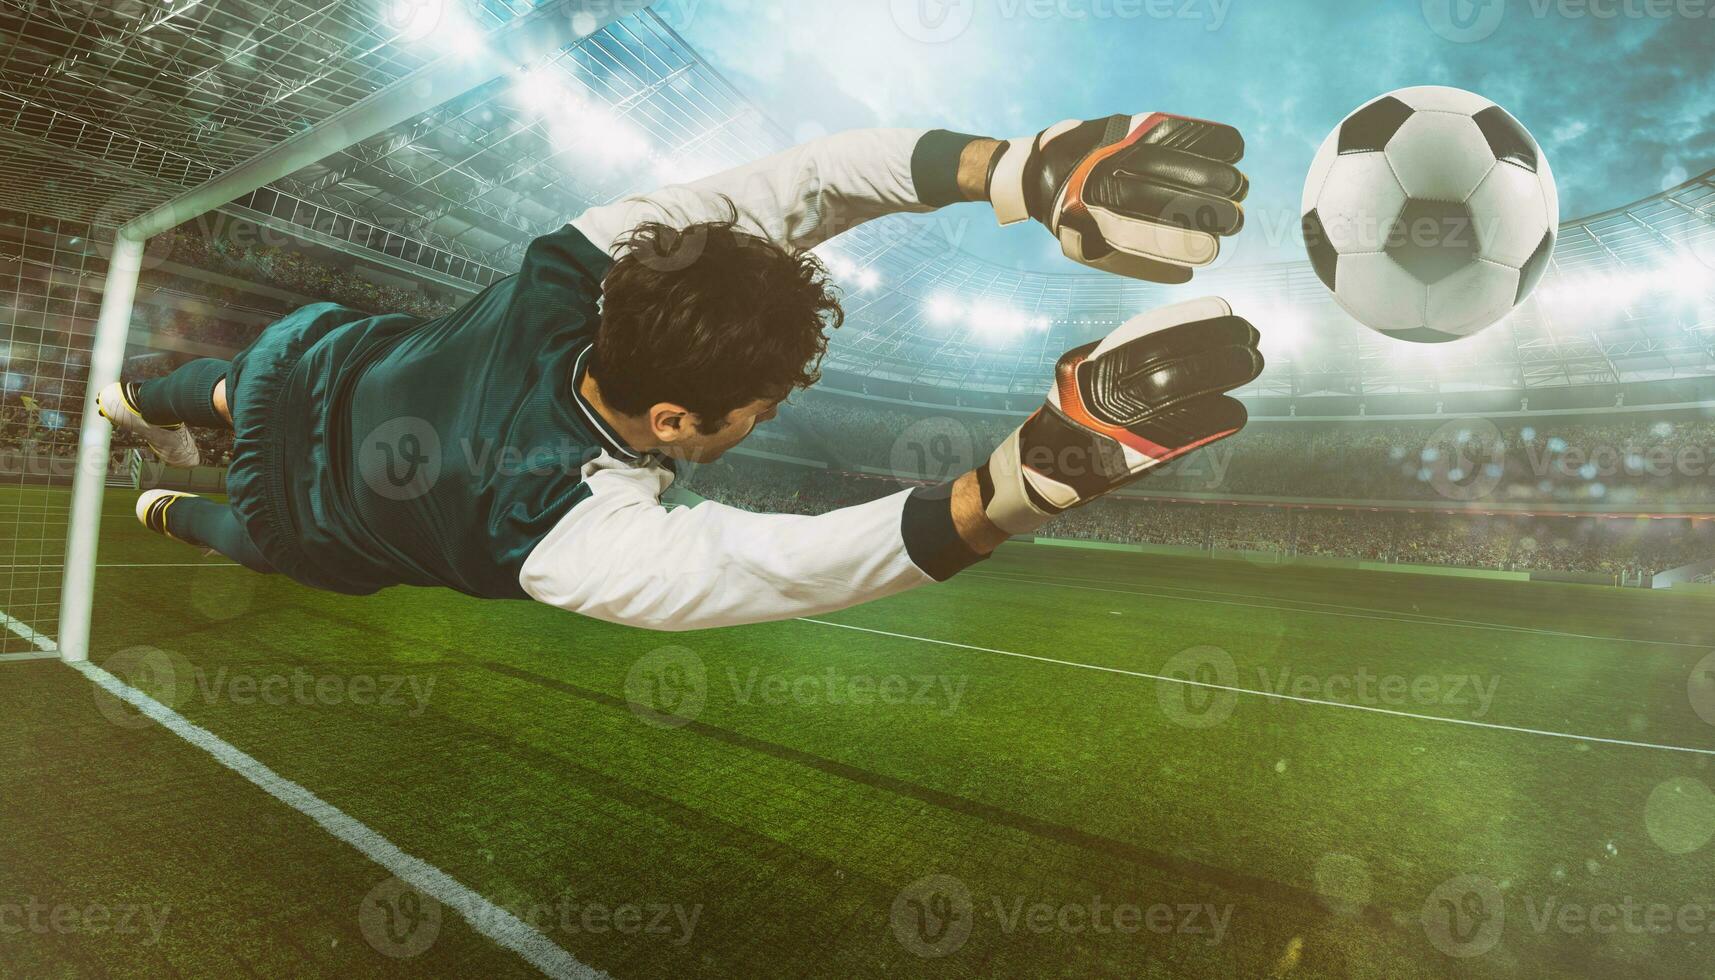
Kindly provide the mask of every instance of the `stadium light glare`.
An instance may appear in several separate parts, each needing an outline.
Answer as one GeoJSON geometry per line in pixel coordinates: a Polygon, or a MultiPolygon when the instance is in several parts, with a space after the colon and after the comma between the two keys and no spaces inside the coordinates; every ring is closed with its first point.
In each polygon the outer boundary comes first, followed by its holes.
{"type": "Polygon", "coordinates": [[[1006,338],[1016,335],[1031,325],[1033,318],[1018,310],[992,301],[979,301],[969,310],[968,321],[973,331],[991,338],[1006,338]]]}
{"type": "Polygon", "coordinates": [[[1715,282],[1715,272],[1696,255],[1687,253],[1676,258],[1666,271],[1666,285],[1677,297],[1689,301],[1699,300],[1707,296],[1715,282]]]}
{"type": "Polygon", "coordinates": [[[1265,356],[1295,355],[1301,351],[1311,337],[1310,321],[1306,312],[1301,307],[1275,304],[1260,304],[1250,305],[1236,304],[1235,309],[1254,317],[1253,322],[1264,325],[1258,329],[1261,335],[1260,346],[1265,356]]]}
{"type": "Polygon", "coordinates": [[[925,309],[927,317],[931,323],[940,324],[947,324],[958,318],[962,312],[962,308],[958,302],[950,296],[942,295],[933,297],[927,301],[925,309]]]}
{"type": "Polygon", "coordinates": [[[570,94],[566,89],[558,72],[549,66],[541,65],[521,71],[513,90],[523,107],[534,113],[545,114],[566,104],[570,99],[570,94]]]}

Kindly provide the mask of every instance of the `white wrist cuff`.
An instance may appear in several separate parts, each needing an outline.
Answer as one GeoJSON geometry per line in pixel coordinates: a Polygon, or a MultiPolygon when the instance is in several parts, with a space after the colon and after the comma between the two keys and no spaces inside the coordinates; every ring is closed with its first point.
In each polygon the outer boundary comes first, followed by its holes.
{"type": "Polygon", "coordinates": [[[1026,164],[1038,138],[1033,135],[1010,140],[997,165],[990,182],[989,195],[996,217],[1001,225],[1013,224],[1030,218],[1024,194],[1024,173],[1026,164]]]}
{"type": "Polygon", "coordinates": [[[1031,502],[1025,484],[1026,478],[1020,456],[1020,433],[1014,430],[996,449],[988,461],[989,476],[992,482],[992,496],[984,502],[984,514],[999,528],[1011,535],[1030,534],[1054,516],[1040,509],[1031,502]]]}

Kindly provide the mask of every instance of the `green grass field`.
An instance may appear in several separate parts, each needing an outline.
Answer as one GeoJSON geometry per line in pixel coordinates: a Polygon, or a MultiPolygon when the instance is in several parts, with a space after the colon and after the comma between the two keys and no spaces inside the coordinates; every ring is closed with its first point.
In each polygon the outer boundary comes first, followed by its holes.
{"type": "MultiPolygon", "coordinates": [[[[1715,644],[1715,601],[1685,594],[1359,572],[1015,545],[953,582],[811,621],[672,635],[624,629],[524,603],[481,603],[444,591],[400,589],[360,600],[315,592],[213,561],[140,531],[115,492],[104,525],[93,660],[524,922],[581,963],[616,976],[1715,976],[1715,679],[1693,675],[1715,644]]],[[[534,974],[532,966],[442,906],[389,884],[391,873],[193,745],[51,660],[0,666],[0,975],[534,974]]],[[[35,534],[7,543],[14,567],[39,561],[35,534]]],[[[11,491],[9,507],[32,508],[34,492],[11,491]]]]}

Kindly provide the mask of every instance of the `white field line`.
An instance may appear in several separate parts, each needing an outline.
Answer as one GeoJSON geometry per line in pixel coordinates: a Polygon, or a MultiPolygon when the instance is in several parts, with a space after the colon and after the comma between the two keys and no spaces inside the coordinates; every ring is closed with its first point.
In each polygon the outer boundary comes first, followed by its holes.
{"type": "Polygon", "coordinates": [[[1161,587],[1172,591],[1125,589],[1077,584],[1057,577],[1037,577],[1017,572],[981,572],[967,571],[961,577],[991,578],[1000,581],[1181,601],[1224,605],[1345,618],[1393,622],[1404,624],[1516,633],[1565,638],[1708,649],[1710,644],[1682,641],[1598,635],[1506,624],[1500,624],[1412,613],[1385,613],[1362,607],[1283,597],[1193,589],[1169,586],[1161,587]],[[1277,603],[1298,603],[1332,608],[1306,608],[1263,602],[1238,601],[1246,599],[1273,599],[1277,603]],[[1194,595],[1175,594],[1181,591],[1198,593],[1194,595]],[[1213,598],[1213,596],[1235,596],[1240,598],[1213,598]]]}
{"type": "Polygon", "coordinates": [[[18,654],[7,654],[1,659],[10,660],[43,659],[58,656],[59,652],[56,644],[52,639],[40,633],[22,621],[15,618],[0,610],[0,622],[6,629],[30,643],[37,648],[37,652],[18,654]]]}
{"type": "Polygon", "coordinates": [[[1064,666],[1227,692],[1306,704],[1343,708],[1423,721],[1596,743],[1715,756],[1715,749],[1645,742],[1584,735],[1416,713],[1374,706],[1296,696],[1276,692],[1238,687],[1028,654],[805,617],[798,621],[849,630],[1064,666]]]}
{"type": "MultiPolygon", "coordinates": [[[[94,567],[101,568],[169,568],[192,567],[243,567],[234,562],[226,561],[205,561],[201,562],[165,563],[99,563],[94,567]]],[[[0,564],[0,570],[38,569],[62,569],[64,564],[0,564]]]]}
{"type": "MultiPolygon", "coordinates": [[[[524,921],[452,878],[439,868],[409,854],[372,829],[296,783],[282,777],[262,763],[96,665],[86,662],[67,664],[99,686],[129,704],[170,731],[211,755],[214,759],[291,808],[309,817],[331,835],[346,843],[402,881],[454,910],[476,931],[517,954],[548,977],[606,980],[606,974],[587,966],[524,921]]],[[[1,611],[6,628],[35,642],[45,656],[57,653],[53,641],[1,611]]]]}

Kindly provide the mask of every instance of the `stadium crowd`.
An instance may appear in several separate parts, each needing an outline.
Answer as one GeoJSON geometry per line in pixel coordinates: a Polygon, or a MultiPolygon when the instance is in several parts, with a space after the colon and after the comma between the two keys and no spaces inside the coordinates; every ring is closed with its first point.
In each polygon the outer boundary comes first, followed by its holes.
{"type": "MultiPolygon", "coordinates": [[[[1250,504],[1170,502],[1116,496],[1055,518],[1041,536],[1136,544],[1170,545],[1207,551],[1256,552],[1285,556],[1308,556],[1516,571],[1578,572],[1633,579],[1715,556],[1715,520],[1482,515],[1250,504]]],[[[683,481],[696,494],[753,511],[814,514],[898,492],[903,484],[894,479],[743,459],[695,468],[683,481]]]]}
{"type": "MultiPolygon", "coordinates": [[[[1627,504],[1715,502],[1715,414],[1676,412],[1496,419],[1458,418],[1393,421],[1254,421],[1238,436],[1181,459],[1151,477],[1152,490],[1373,501],[1494,501],[1627,504]]],[[[915,410],[840,396],[810,395],[795,399],[791,409],[826,447],[826,455],[846,466],[905,470],[920,454],[900,451],[921,432],[930,431],[963,460],[981,460],[1023,417],[915,410]]]]}
{"type": "MultiPolygon", "coordinates": [[[[353,270],[322,261],[305,252],[284,247],[261,244],[243,245],[222,237],[207,236],[182,227],[168,234],[166,243],[152,246],[167,260],[298,293],[313,300],[335,302],[370,313],[406,313],[427,318],[441,316],[455,308],[456,303],[422,290],[378,283],[353,270]]],[[[201,284],[202,289],[209,290],[211,285],[201,284]]],[[[221,291],[230,287],[212,287],[221,291]]]]}

